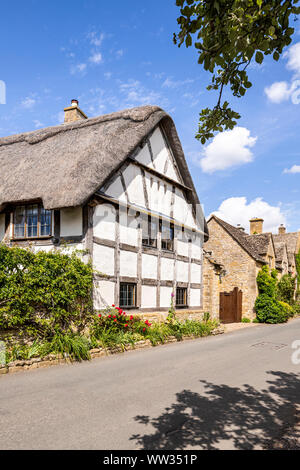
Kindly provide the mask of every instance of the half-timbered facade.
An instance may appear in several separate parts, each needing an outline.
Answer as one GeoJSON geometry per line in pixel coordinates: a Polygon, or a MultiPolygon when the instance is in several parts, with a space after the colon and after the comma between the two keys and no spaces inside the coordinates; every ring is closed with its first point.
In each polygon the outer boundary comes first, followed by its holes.
{"type": "Polygon", "coordinates": [[[0,162],[2,170],[0,177],[0,241],[15,246],[32,246],[36,249],[86,249],[95,269],[94,300],[96,310],[112,304],[144,311],[169,309],[172,292],[177,308],[202,308],[202,245],[208,234],[205,219],[184,156],[173,121],[164,111],[157,107],[146,106],[89,119],[85,116],[74,99],[71,107],[65,109],[65,124],[58,126],[0,139],[0,162]]]}

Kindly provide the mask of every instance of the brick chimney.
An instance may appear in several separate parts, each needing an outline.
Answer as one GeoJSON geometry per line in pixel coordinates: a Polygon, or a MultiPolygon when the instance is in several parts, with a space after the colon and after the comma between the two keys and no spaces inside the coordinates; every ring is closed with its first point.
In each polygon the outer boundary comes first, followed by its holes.
{"type": "Polygon", "coordinates": [[[64,108],[65,117],[64,118],[64,122],[67,123],[84,119],[88,119],[88,118],[84,112],[79,108],[78,104],[79,104],[78,100],[74,99],[72,100],[71,101],[71,106],[69,107],[64,108]]]}
{"type": "Polygon", "coordinates": [[[280,234],[284,234],[286,233],[286,229],[283,224],[281,224],[278,229],[278,233],[280,234]]]}
{"type": "Polygon", "coordinates": [[[257,234],[262,234],[263,232],[263,224],[264,220],[262,218],[258,218],[254,217],[255,218],[250,219],[250,235],[257,234]]]}

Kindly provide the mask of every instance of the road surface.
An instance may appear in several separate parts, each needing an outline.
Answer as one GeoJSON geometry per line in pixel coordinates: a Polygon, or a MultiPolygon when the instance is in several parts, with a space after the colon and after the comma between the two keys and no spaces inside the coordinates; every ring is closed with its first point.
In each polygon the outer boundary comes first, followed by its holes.
{"type": "Polygon", "coordinates": [[[300,340],[300,318],[283,325],[259,325],[222,335],[160,346],[144,350],[138,350],[73,365],[64,365],[0,376],[0,449],[260,449],[281,433],[284,427],[293,424],[295,407],[300,402],[299,366],[291,361],[293,340],[300,340]]]}

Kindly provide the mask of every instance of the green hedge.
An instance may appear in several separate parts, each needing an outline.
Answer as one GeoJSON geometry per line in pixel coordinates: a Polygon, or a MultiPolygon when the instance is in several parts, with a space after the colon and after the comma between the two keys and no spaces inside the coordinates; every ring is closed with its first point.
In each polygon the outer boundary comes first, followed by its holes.
{"type": "Polygon", "coordinates": [[[24,331],[32,337],[52,339],[57,333],[74,330],[81,331],[89,321],[93,313],[92,298],[93,270],[90,263],[86,264],[79,257],[77,251],[70,255],[54,250],[49,252],[41,251],[34,253],[30,249],[12,248],[0,244],[0,329],[4,330],[13,328],[24,331]]]}

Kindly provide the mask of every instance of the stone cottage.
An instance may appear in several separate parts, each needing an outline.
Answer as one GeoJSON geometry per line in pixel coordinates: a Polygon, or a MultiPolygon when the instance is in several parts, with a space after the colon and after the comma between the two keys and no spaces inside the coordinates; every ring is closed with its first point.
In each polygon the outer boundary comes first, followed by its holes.
{"type": "Polygon", "coordinates": [[[172,291],[175,295],[177,308],[202,309],[202,248],[204,240],[208,239],[207,226],[173,121],[163,110],[155,106],[144,106],[89,119],[79,107],[77,100],[72,100],[71,106],[65,108],[65,122],[61,125],[0,139],[0,241],[12,246],[31,247],[36,250],[68,249],[85,249],[95,268],[94,302],[97,310],[112,304],[141,311],[163,311],[169,308],[172,291]]]}
{"type": "Polygon", "coordinates": [[[240,321],[243,316],[251,318],[255,317],[254,304],[258,293],[256,281],[257,274],[263,265],[267,265],[272,269],[277,269],[279,277],[290,272],[294,277],[296,273],[295,262],[295,256],[300,250],[300,232],[292,233],[286,233],[285,228],[280,226],[278,235],[263,232],[263,219],[259,218],[250,219],[250,234],[246,233],[244,228],[240,226],[235,227],[214,215],[208,219],[208,225],[210,236],[204,245],[204,271],[203,275],[204,289],[204,310],[212,312],[214,316],[224,321],[240,321]]]}

